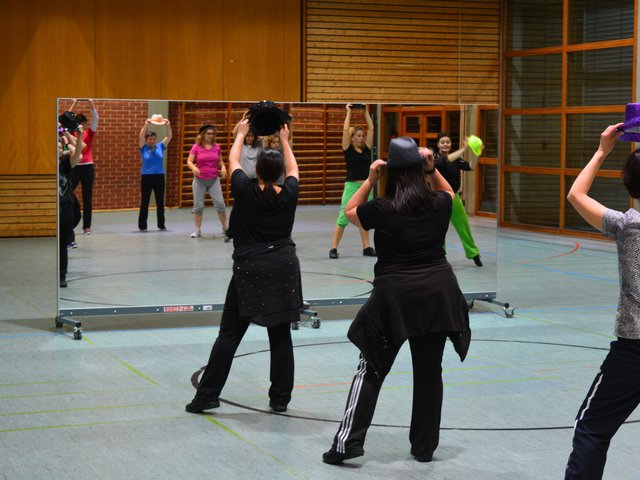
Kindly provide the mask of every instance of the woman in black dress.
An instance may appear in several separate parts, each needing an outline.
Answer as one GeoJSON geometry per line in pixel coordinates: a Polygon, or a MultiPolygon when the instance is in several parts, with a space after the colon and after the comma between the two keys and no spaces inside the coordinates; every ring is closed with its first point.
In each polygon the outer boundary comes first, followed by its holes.
{"type": "Polygon", "coordinates": [[[81,215],[78,201],[74,193],[72,177],[72,171],[80,162],[82,158],[82,149],[86,146],[82,140],[83,126],[78,124],[78,139],[59,124],[58,129],[58,182],[59,204],[58,212],[59,220],[59,285],[62,289],[67,287],[66,277],[68,265],[68,245],[73,239],[73,230],[78,223],[81,215]]]}
{"type": "Polygon", "coordinates": [[[228,288],[218,337],[213,345],[208,364],[205,369],[192,402],[186,405],[186,412],[199,413],[219,406],[219,396],[228,376],[235,352],[250,323],[267,327],[271,353],[269,405],[274,412],[285,412],[291,399],[294,374],[294,361],[290,327],[291,322],[298,320],[302,303],[300,268],[291,234],[299,194],[298,167],[289,143],[289,130],[286,123],[279,132],[284,154],[274,150],[260,151],[256,164],[257,182],[249,178],[240,166],[242,146],[249,131],[249,120],[242,120],[229,155],[229,171],[231,178],[231,187],[234,198],[233,275],[228,288]],[[277,182],[284,169],[286,176],[283,186],[278,186],[277,182]]]}
{"type": "Polygon", "coordinates": [[[343,418],[330,450],[324,453],[323,462],[336,465],[347,459],[363,455],[365,437],[373,416],[379,392],[401,346],[407,338],[410,344],[413,367],[413,406],[410,431],[411,453],[417,461],[430,462],[439,441],[439,431],[443,396],[442,359],[446,339],[450,338],[461,359],[465,358],[470,340],[468,306],[451,267],[445,256],[444,245],[454,193],[449,185],[435,168],[433,153],[428,149],[419,149],[411,138],[405,137],[391,140],[387,162],[377,159],[370,167],[369,176],[347,204],[346,215],[351,223],[366,230],[375,229],[374,240],[378,258],[375,268],[374,288],[370,297],[358,313],[349,330],[348,337],[360,350],[360,362],[350,390],[343,418]],[[388,177],[385,195],[370,201],[366,200],[384,168],[388,177]]]}

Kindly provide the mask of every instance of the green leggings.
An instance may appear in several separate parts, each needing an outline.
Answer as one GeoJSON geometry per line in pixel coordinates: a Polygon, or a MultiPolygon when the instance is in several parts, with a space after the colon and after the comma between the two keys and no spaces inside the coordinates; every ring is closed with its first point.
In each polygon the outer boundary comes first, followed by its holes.
{"type": "Polygon", "coordinates": [[[452,205],[451,222],[459,236],[464,248],[466,258],[471,259],[479,254],[479,250],[474,241],[470,228],[467,215],[461,199],[457,192],[454,197],[452,205]]]}

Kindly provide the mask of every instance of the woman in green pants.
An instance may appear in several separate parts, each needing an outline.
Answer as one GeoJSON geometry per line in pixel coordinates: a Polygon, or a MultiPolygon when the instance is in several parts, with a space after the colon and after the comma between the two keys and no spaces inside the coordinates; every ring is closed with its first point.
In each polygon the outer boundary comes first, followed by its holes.
{"type": "Polygon", "coordinates": [[[461,185],[461,171],[470,171],[474,168],[466,161],[461,157],[467,148],[467,143],[465,138],[462,142],[462,147],[454,152],[451,152],[451,139],[448,133],[444,132],[439,132],[437,138],[438,153],[435,155],[436,167],[451,186],[455,194],[452,207],[451,222],[459,236],[464,248],[466,258],[473,260],[476,266],[482,267],[482,264],[479,253],[479,249],[476,245],[471,232],[466,212],[459,194],[459,190],[461,185]]]}

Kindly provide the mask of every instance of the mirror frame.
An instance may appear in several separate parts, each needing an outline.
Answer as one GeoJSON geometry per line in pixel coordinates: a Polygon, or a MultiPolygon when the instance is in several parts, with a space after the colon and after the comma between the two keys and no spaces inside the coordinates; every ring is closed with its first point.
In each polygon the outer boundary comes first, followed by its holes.
{"type": "MultiPolygon", "coordinates": [[[[134,314],[151,313],[182,313],[216,311],[222,310],[224,303],[202,303],[159,305],[145,305],[121,307],[109,307],[61,308],[61,299],[60,290],[58,285],[57,307],[60,318],[66,319],[77,316],[134,314]]],[[[386,157],[386,142],[382,142],[381,138],[390,136],[390,132],[394,129],[388,125],[386,114],[392,113],[398,115],[398,122],[406,115],[415,112],[431,111],[445,116],[450,112],[463,111],[467,105],[440,105],[413,103],[407,104],[395,104],[376,103],[374,122],[376,126],[373,155],[386,157]]],[[[171,105],[197,104],[238,105],[237,109],[233,108],[229,119],[239,117],[246,106],[257,103],[253,101],[214,101],[196,100],[192,101],[147,99],[94,99],[100,112],[100,102],[140,102],[148,104],[145,113],[147,119],[154,113],[161,113],[167,118],[171,117],[171,105]]],[[[492,279],[493,288],[469,292],[463,292],[470,305],[476,300],[494,302],[496,297],[497,271],[492,279]]],[[[364,303],[367,297],[329,298],[309,299],[309,303],[313,306],[338,305],[355,305],[364,303]]],[[[344,113],[344,104],[337,102],[275,102],[285,106],[305,105],[339,105],[344,113]]],[[[59,98],[57,102],[57,115],[71,104],[71,98],[59,98]]],[[[183,125],[179,125],[180,131],[173,131],[174,141],[184,143],[185,134],[183,125]]],[[[432,131],[425,137],[425,132],[419,132],[418,136],[411,134],[415,139],[424,138],[431,139],[436,137],[432,131]]],[[[230,131],[227,124],[225,129],[218,129],[227,135],[226,141],[229,147],[232,141],[230,131]]],[[[295,149],[296,134],[295,119],[295,112],[293,112],[292,143],[295,149]]],[[[180,159],[177,163],[179,167],[184,163],[183,152],[179,151],[180,159]]],[[[453,144],[459,144],[459,137],[452,132],[453,144]]],[[[464,119],[459,122],[465,129],[468,119],[464,119]]],[[[102,114],[99,129],[104,129],[102,114]]],[[[226,199],[230,196],[227,183],[226,199]]],[[[137,147],[137,131],[135,131],[135,144],[137,147]]],[[[183,205],[177,205],[178,208],[187,208],[183,205]]],[[[97,138],[99,140],[101,131],[99,130],[97,138]]],[[[458,134],[464,134],[464,128],[458,134]]],[[[59,235],[59,225],[56,233],[59,235]]],[[[499,105],[495,105],[496,111],[499,105]]],[[[450,128],[447,124],[444,128],[450,128]]],[[[59,251],[57,255],[59,263],[59,251]]]]}

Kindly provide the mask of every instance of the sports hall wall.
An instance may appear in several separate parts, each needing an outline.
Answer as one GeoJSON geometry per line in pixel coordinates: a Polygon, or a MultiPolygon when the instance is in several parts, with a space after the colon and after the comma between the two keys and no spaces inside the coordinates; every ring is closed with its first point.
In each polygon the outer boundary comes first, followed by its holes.
{"type": "Polygon", "coordinates": [[[0,165],[0,236],[54,235],[55,231],[55,102],[57,97],[204,100],[336,101],[466,103],[498,103],[500,67],[500,1],[456,1],[388,0],[384,2],[288,0],[180,1],[87,0],[78,5],[58,0],[28,0],[8,3],[3,9],[4,26],[0,52],[5,62],[0,72],[0,105],[5,113],[0,119],[4,142],[4,160],[0,165]],[[24,188],[35,182],[40,187],[25,197],[24,188]]]}

